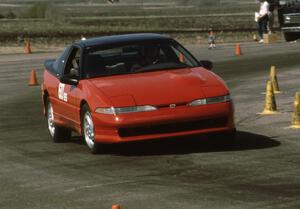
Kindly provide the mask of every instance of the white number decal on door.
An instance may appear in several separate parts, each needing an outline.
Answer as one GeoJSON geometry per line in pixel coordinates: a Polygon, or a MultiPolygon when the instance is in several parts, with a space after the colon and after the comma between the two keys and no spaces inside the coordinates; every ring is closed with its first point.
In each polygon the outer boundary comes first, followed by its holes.
{"type": "Polygon", "coordinates": [[[58,97],[59,99],[64,101],[67,102],[68,101],[68,97],[67,93],[64,92],[65,84],[61,83],[59,84],[58,93],[58,97]]]}

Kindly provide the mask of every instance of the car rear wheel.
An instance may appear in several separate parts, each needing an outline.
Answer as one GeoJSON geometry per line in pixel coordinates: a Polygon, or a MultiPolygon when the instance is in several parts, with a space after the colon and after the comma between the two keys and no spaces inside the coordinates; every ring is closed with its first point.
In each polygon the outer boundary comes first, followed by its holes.
{"type": "Polygon", "coordinates": [[[99,146],[95,141],[95,132],[94,125],[89,107],[86,105],[84,105],[82,109],[82,131],[84,140],[89,150],[94,154],[100,153],[99,152],[99,146]]]}
{"type": "Polygon", "coordinates": [[[50,136],[53,141],[53,142],[57,143],[69,140],[71,136],[71,130],[63,127],[56,126],[54,123],[54,115],[52,105],[48,98],[46,102],[47,112],[47,123],[50,136]]]}

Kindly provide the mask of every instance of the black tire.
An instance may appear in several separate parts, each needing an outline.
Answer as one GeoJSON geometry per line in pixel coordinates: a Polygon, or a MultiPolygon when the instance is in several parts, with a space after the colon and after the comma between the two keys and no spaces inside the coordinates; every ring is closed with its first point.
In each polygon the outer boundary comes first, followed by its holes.
{"type": "Polygon", "coordinates": [[[58,143],[67,141],[71,138],[71,134],[73,132],[69,129],[64,127],[60,127],[54,124],[53,121],[53,111],[51,103],[49,99],[50,98],[47,98],[45,108],[46,106],[46,113],[48,130],[51,138],[53,142],[58,143]],[[51,116],[52,118],[51,120],[50,118],[51,116]],[[52,115],[51,113],[52,111],[52,115]],[[51,121],[52,120],[52,123],[51,121]]]}
{"type": "Polygon", "coordinates": [[[100,151],[99,144],[94,141],[94,135],[95,135],[93,123],[91,116],[91,112],[89,106],[86,104],[82,106],[81,113],[81,124],[82,134],[83,140],[87,147],[90,151],[92,154],[96,154],[100,153],[100,151]]]}
{"type": "Polygon", "coordinates": [[[294,41],[298,39],[299,38],[299,34],[297,37],[297,34],[285,32],[284,35],[285,40],[288,42],[294,41]]]}

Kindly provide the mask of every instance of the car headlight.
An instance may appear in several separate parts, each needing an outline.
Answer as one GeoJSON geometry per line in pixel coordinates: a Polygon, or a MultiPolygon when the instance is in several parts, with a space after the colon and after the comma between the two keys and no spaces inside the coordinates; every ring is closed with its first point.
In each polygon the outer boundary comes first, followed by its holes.
{"type": "Polygon", "coordinates": [[[152,106],[147,105],[145,106],[141,106],[123,107],[117,108],[113,107],[105,108],[98,108],[94,111],[97,113],[106,114],[115,114],[113,115],[127,113],[141,112],[152,111],[157,110],[157,108],[152,106]]]}
{"type": "Polygon", "coordinates": [[[279,3],[280,5],[284,5],[288,2],[285,0],[280,0],[279,3]]]}
{"type": "Polygon", "coordinates": [[[291,21],[291,17],[289,16],[285,16],[285,22],[289,23],[291,21]]]}
{"type": "Polygon", "coordinates": [[[208,98],[201,99],[195,100],[188,104],[190,106],[197,106],[211,104],[226,102],[227,102],[231,101],[231,97],[229,93],[228,95],[216,97],[208,98]]]}

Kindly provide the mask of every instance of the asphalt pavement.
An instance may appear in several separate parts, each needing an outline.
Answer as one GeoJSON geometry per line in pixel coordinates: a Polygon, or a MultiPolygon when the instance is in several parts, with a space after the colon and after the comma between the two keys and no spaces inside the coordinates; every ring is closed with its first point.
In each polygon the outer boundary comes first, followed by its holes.
{"type": "Polygon", "coordinates": [[[225,79],[231,89],[235,101],[236,121],[238,132],[237,140],[233,145],[225,146],[217,143],[209,137],[197,136],[109,146],[104,154],[92,155],[81,142],[81,138],[75,135],[70,142],[56,144],[51,142],[46,125],[46,121],[42,114],[40,87],[29,87],[27,84],[31,70],[36,69],[40,82],[43,69],[43,60],[58,57],[59,52],[51,53],[34,53],[30,55],[16,54],[0,55],[0,209],[110,209],[112,204],[120,204],[122,209],[242,209],[277,209],[275,208],[300,209],[300,130],[289,129],[293,107],[293,98],[296,91],[300,91],[300,43],[281,43],[269,45],[262,45],[255,43],[242,43],[243,56],[238,57],[234,55],[234,44],[218,45],[216,50],[209,50],[203,45],[190,45],[186,46],[200,59],[209,59],[214,61],[214,71],[225,79]],[[271,65],[276,65],[281,93],[275,95],[280,114],[269,116],[263,116],[259,114],[263,109],[266,83],[271,65]]]}

